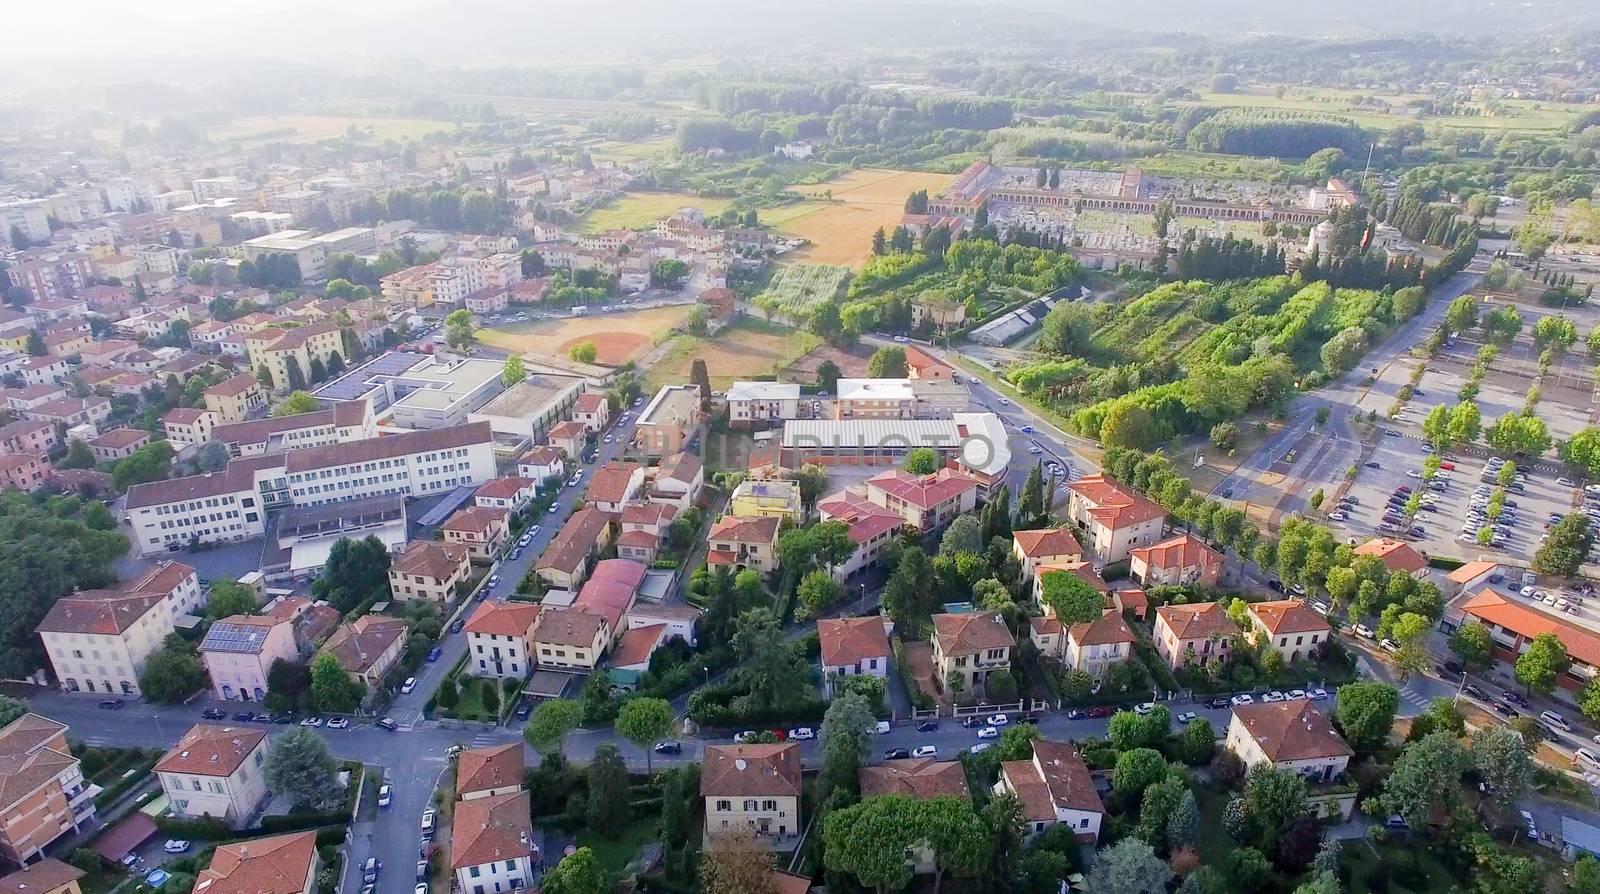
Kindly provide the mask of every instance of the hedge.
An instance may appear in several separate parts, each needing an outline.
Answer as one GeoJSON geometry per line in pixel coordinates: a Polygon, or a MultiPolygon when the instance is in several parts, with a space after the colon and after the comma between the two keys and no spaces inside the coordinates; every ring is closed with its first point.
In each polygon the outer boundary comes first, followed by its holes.
{"type": "Polygon", "coordinates": [[[1465,560],[1434,555],[1427,556],[1427,564],[1431,567],[1449,571],[1455,570],[1466,564],[1465,560]]]}
{"type": "Polygon", "coordinates": [[[348,810],[264,816],[258,826],[234,830],[222,820],[210,817],[190,818],[163,816],[155,819],[157,828],[170,837],[219,842],[314,829],[319,830],[338,828],[342,841],[343,832],[351,818],[348,810]]]}

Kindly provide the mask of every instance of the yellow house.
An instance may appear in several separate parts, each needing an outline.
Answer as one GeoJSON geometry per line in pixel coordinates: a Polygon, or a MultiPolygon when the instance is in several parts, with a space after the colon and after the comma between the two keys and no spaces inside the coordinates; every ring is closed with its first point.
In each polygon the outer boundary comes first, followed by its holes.
{"type": "Polygon", "coordinates": [[[798,745],[790,742],[781,744],[716,745],[706,746],[702,764],[701,793],[705,803],[705,836],[711,838],[739,831],[753,832],[758,836],[784,838],[800,832],[801,771],[798,745]]]}
{"type": "Polygon", "coordinates": [[[782,519],[786,518],[798,526],[803,521],[804,515],[800,489],[797,482],[786,480],[747,479],[737,486],[731,497],[728,514],[737,517],[755,517],[770,516],[782,519]]]}
{"type": "Polygon", "coordinates": [[[973,691],[995,670],[1010,668],[1009,652],[1015,645],[1015,638],[998,612],[979,613],[936,614],[932,617],[934,628],[932,643],[937,678],[934,682],[942,688],[947,687],[954,674],[960,677],[962,691],[973,691]]]}
{"type": "Polygon", "coordinates": [[[611,629],[607,619],[599,614],[574,608],[551,608],[543,609],[530,634],[539,667],[593,669],[611,642],[611,629]]]}
{"type": "Polygon", "coordinates": [[[329,323],[317,323],[286,330],[264,328],[247,336],[245,340],[248,361],[252,370],[267,369],[276,391],[288,391],[296,387],[303,387],[311,382],[313,359],[325,368],[334,354],[343,354],[343,340],[339,328],[329,323]],[[297,382],[290,370],[290,363],[296,364],[299,378],[297,382]]]}
{"type": "Polygon", "coordinates": [[[265,390],[252,374],[242,373],[208,388],[203,392],[206,409],[216,414],[218,423],[231,423],[245,420],[251,412],[266,407],[267,395],[265,390]]]}

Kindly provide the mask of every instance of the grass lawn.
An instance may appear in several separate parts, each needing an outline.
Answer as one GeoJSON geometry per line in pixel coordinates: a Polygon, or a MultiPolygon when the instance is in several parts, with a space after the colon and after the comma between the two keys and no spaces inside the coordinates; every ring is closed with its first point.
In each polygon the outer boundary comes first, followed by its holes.
{"type": "Polygon", "coordinates": [[[1222,816],[1230,795],[1203,785],[1197,785],[1194,789],[1200,813],[1197,848],[1204,865],[1214,866],[1220,871],[1227,873],[1228,860],[1236,845],[1225,831],[1222,816]]]}
{"type": "Polygon", "coordinates": [[[657,814],[651,814],[644,816],[636,817],[614,838],[602,838],[586,828],[576,835],[576,844],[580,847],[589,847],[602,867],[611,875],[619,875],[636,855],[642,845],[656,839],[657,814]]]}
{"type": "Polygon", "coordinates": [[[811,333],[748,319],[726,327],[710,339],[682,334],[674,338],[662,357],[648,371],[646,392],[652,392],[663,384],[688,382],[694,359],[705,359],[713,390],[724,390],[734,381],[773,375],[786,368],[820,344],[820,339],[811,333]]]}
{"type": "Polygon", "coordinates": [[[732,203],[728,199],[702,197],[682,192],[628,193],[619,198],[609,200],[595,207],[580,219],[577,231],[584,233],[595,233],[617,228],[639,229],[651,226],[655,221],[666,218],[684,206],[699,208],[708,215],[719,214],[732,203]]]}
{"type": "MultiPolygon", "coordinates": [[[[457,704],[453,709],[437,708],[438,713],[462,719],[493,719],[492,715],[484,706],[481,699],[483,682],[479,680],[463,675],[457,679],[458,685],[464,682],[468,685],[460,686],[460,696],[457,704]]],[[[505,704],[502,698],[501,706],[505,704]]]]}

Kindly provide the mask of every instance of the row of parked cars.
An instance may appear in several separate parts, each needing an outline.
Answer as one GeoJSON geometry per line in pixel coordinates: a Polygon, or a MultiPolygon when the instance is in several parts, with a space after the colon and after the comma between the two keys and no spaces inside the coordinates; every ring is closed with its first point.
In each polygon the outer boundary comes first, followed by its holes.
{"type": "MultiPolygon", "coordinates": [[[[292,725],[296,723],[303,727],[339,730],[350,729],[351,719],[344,716],[337,716],[325,718],[319,715],[313,715],[301,718],[289,712],[271,713],[245,710],[233,713],[232,718],[235,722],[280,725],[292,725]]],[[[228,717],[228,712],[219,707],[208,707],[201,712],[202,718],[208,720],[221,720],[228,717]]],[[[375,719],[375,725],[391,731],[398,730],[398,723],[388,716],[375,719]]]]}

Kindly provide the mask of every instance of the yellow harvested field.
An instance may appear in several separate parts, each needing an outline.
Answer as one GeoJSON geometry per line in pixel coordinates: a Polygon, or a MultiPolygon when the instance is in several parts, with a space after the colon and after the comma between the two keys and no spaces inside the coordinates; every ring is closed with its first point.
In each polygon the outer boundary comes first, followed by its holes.
{"type": "Polygon", "coordinates": [[[724,390],[733,382],[763,375],[772,375],[789,366],[820,344],[820,339],[808,332],[771,327],[759,322],[747,322],[728,326],[710,339],[687,335],[676,336],[669,344],[664,355],[647,371],[647,382],[653,389],[662,385],[689,381],[694,359],[704,359],[713,389],[724,390]]]}
{"type": "Polygon", "coordinates": [[[907,196],[912,192],[925,189],[934,194],[952,181],[956,175],[879,169],[861,169],[820,184],[795,187],[793,191],[814,200],[760,214],[763,220],[774,224],[784,233],[809,240],[812,244],[784,258],[790,261],[858,267],[869,257],[872,235],[880,227],[890,231],[900,222],[907,196]],[[832,201],[824,197],[831,190],[832,201]]]}
{"type": "Polygon", "coordinates": [[[683,207],[697,207],[709,215],[719,214],[732,203],[728,199],[706,198],[682,192],[629,193],[606,202],[587,213],[579,220],[578,232],[595,233],[617,228],[637,229],[650,227],[656,221],[667,217],[683,207]]]}
{"type": "Polygon", "coordinates": [[[524,324],[476,330],[475,337],[485,344],[520,353],[541,353],[565,358],[573,345],[591,341],[597,346],[597,363],[613,366],[640,359],[663,336],[687,317],[693,305],[679,305],[630,312],[535,321],[524,324]]]}
{"type": "Polygon", "coordinates": [[[418,140],[430,133],[454,130],[456,125],[451,122],[422,119],[327,116],[255,116],[238,119],[228,124],[206,129],[207,138],[216,141],[263,142],[282,141],[300,143],[309,143],[344,136],[351,125],[355,126],[364,139],[418,140]]]}

